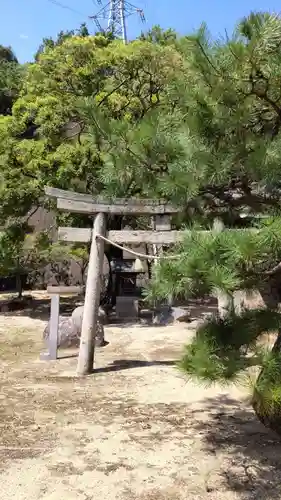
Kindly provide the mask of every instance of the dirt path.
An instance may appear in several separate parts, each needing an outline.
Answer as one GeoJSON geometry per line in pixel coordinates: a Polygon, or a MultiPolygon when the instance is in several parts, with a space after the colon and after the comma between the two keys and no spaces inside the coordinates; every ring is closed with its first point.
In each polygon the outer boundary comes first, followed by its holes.
{"type": "Polygon", "coordinates": [[[0,317],[1,381],[0,434],[0,480],[2,500],[184,500],[261,500],[281,498],[281,445],[256,420],[249,406],[245,403],[246,391],[235,389],[204,388],[187,382],[172,364],[181,354],[183,344],[194,334],[182,325],[163,328],[131,327],[125,328],[107,327],[107,339],[111,342],[106,348],[97,350],[96,357],[97,373],[80,381],[73,377],[77,360],[73,357],[50,363],[39,362],[43,322],[21,317],[0,317]]]}

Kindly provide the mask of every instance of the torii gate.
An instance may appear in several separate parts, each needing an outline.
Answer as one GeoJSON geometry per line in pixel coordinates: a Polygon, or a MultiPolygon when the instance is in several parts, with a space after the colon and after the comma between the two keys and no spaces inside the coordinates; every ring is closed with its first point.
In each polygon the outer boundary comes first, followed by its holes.
{"type": "Polygon", "coordinates": [[[174,244],[182,239],[184,231],[171,231],[171,215],[178,213],[180,209],[164,202],[146,199],[116,199],[112,201],[100,197],[94,198],[89,195],[62,190],[50,187],[45,187],[45,195],[57,199],[57,209],[75,213],[86,214],[95,216],[93,229],[83,228],[59,227],[58,232],[58,239],[67,242],[78,242],[82,243],[91,242],[85,297],[84,310],[77,370],[77,375],[84,375],[93,372],[94,352],[94,343],[100,297],[100,284],[104,255],[104,238],[113,243],[122,244],[122,243],[133,244],[144,243],[158,245],[167,245],[174,244]],[[154,218],[155,231],[133,231],[129,230],[107,231],[107,214],[140,216],[149,215],[154,218]]]}

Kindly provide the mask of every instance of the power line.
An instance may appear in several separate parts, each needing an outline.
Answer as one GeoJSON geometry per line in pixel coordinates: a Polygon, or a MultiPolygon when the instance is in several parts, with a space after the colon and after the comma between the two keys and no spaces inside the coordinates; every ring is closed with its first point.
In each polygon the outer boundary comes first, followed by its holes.
{"type": "Polygon", "coordinates": [[[83,18],[87,18],[88,17],[87,15],[80,12],[67,5],[64,4],[57,0],[46,0],[48,1],[54,5],[55,5],[66,10],[68,10],[83,17],[83,18]]]}

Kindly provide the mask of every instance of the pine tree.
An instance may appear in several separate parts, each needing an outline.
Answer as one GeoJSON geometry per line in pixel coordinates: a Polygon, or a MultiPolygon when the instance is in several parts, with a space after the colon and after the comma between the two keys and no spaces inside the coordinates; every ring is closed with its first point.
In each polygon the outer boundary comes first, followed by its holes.
{"type": "Polygon", "coordinates": [[[185,125],[187,131],[185,141],[186,152],[185,161],[170,179],[170,191],[173,184],[177,186],[177,201],[190,210],[200,224],[187,234],[183,242],[172,252],[181,254],[179,259],[166,260],[154,268],[154,276],[149,293],[150,297],[167,298],[171,293],[175,296],[184,295],[188,297],[206,294],[224,294],[226,309],[199,328],[196,338],[187,347],[180,365],[186,374],[206,382],[229,382],[250,374],[257,368],[262,369],[253,387],[253,407],[262,422],[281,433],[281,318],[279,313],[281,264],[280,176],[281,134],[281,79],[281,19],[277,16],[262,13],[251,15],[240,23],[231,38],[217,42],[211,40],[204,25],[197,35],[184,40],[181,51],[192,53],[192,57],[186,58],[189,78],[186,96],[187,109],[185,125]],[[262,293],[267,309],[246,311],[236,304],[237,291],[258,290],[262,293]],[[215,217],[220,217],[231,230],[220,232],[196,232],[195,229],[205,229],[215,217]],[[262,348],[261,339],[265,332],[278,332],[272,352],[262,348]],[[237,230],[242,221],[241,214],[252,216],[251,227],[237,230]],[[262,214],[267,217],[261,223],[253,223],[262,214]]]}

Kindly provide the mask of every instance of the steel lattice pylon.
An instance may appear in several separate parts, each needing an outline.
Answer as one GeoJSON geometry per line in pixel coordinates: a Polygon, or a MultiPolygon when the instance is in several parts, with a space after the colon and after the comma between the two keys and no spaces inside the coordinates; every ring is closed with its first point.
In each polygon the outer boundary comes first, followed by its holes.
{"type": "Polygon", "coordinates": [[[99,31],[104,32],[104,31],[111,32],[114,36],[122,39],[126,44],[127,40],[126,18],[134,14],[138,14],[143,23],[145,19],[143,10],[135,6],[129,2],[125,0],[111,0],[105,5],[103,5],[102,0],[97,0],[101,8],[99,12],[95,15],[89,17],[93,19],[99,31]],[[102,26],[103,22],[107,19],[107,26],[106,31],[102,26]]]}

